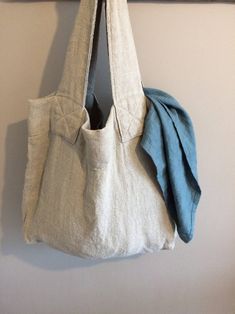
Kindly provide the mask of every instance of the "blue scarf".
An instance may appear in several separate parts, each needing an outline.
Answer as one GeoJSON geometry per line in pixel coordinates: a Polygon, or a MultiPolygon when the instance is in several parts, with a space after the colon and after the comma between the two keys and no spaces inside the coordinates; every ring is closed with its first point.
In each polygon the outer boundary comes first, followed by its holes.
{"type": "Polygon", "coordinates": [[[180,237],[183,241],[187,243],[193,238],[195,221],[195,213],[201,195],[201,191],[198,183],[195,136],[191,119],[187,113],[173,97],[160,90],[149,88],[144,88],[144,92],[146,96],[150,101],[150,107],[145,119],[144,132],[140,144],[142,147],[151,158],[156,168],[156,179],[161,189],[165,203],[171,216],[174,220],[177,226],[177,230],[180,237]]]}

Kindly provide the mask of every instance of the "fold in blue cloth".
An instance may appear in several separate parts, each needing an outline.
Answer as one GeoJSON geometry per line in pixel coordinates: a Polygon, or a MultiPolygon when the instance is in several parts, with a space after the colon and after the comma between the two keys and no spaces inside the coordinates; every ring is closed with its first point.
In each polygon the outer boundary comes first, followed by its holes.
{"type": "Polygon", "coordinates": [[[161,189],[165,203],[171,216],[174,220],[177,226],[177,230],[180,237],[183,241],[187,243],[193,238],[195,222],[195,216],[196,210],[201,194],[201,190],[198,182],[196,148],[195,137],[192,122],[189,116],[186,112],[174,98],[161,90],[149,88],[144,88],[144,92],[146,96],[150,101],[150,107],[145,119],[144,130],[141,140],[140,145],[151,158],[156,168],[156,179],[161,189]]]}

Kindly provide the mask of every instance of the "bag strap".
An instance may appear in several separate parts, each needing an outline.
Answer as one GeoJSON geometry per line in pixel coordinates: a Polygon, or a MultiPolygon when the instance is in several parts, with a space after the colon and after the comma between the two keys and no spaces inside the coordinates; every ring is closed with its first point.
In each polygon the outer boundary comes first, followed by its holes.
{"type": "Polygon", "coordinates": [[[98,52],[98,45],[100,33],[100,26],[102,11],[103,0],[98,0],[98,4],[97,11],[95,27],[94,31],[93,42],[92,52],[91,56],[89,72],[88,79],[88,83],[86,99],[86,106],[87,108],[92,107],[94,100],[95,94],[94,96],[95,88],[95,74],[97,62],[98,52]]]}
{"type": "MultiPolygon", "coordinates": [[[[123,141],[138,135],[142,134],[143,121],[146,109],[146,100],[143,89],[136,51],[130,21],[128,9],[127,0],[105,0],[106,24],[108,47],[108,52],[110,69],[113,103],[117,113],[117,117],[120,128],[121,136],[123,141]]],[[[72,99],[74,102],[74,110],[85,107],[86,101],[87,90],[92,90],[94,73],[90,72],[92,63],[92,52],[94,47],[97,43],[98,36],[95,37],[95,28],[97,21],[100,17],[100,13],[102,4],[102,0],[81,0],[78,14],[75,21],[75,25],[71,36],[66,54],[63,74],[56,94],[72,99]],[[91,84],[89,86],[89,72],[90,74],[91,84]]]]}
{"type": "Polygon", "coordinates": [[[85,106],[85,95],[88,84],[89,66],[91,59],[92,50],[94,33],[97,13],[98,0],[81,0],[78,13],[76,17],[74,27],[71,35],[66,53],[63,74],[56,94],[67,97],[74,100],[77,105],[81,106],[85,106]]]}

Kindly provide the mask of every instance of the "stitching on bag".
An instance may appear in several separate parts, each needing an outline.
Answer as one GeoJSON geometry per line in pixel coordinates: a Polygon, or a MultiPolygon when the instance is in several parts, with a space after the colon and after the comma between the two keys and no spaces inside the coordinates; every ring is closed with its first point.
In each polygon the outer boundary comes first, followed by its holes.
{"type": "MultiPolygon", "coordinates": [[[[123,107],[119,107],[123,110],[128,112],[129,115],[130,113],[130,115],[135,121],[140,123],[141,124],[142,124],[142,120],[138,118],[132,114],[131,114],[129,110],[123,107]]],[[[142,131],[139,131],[139,132],[130,138],[124,136],[122,132],[121,131],[123,141],[128,141],[126,140],[134,138],[142,134],[142,131]]],[[[130,134],[130,130],[132,123],[129,123],[128,126],[125,131],[130,134]]]]}
{"type": "MultiPolygon", "coordinates": [[[[59,97],[63,97],[71,100],[76,104],[82,108],[83,108],[83,106],[77,102],[74,98],[66,94],[60,92],[55,95],[57,97],[55,98],[59,97]]],[[[58,104],[58,100],[57,98],[56,101],[58,104]]]]}
{"type": "MultiPolygon", "coordinates": [[[[129,110],[124,107],[120,107],[121,109],[128,112],[130,116],[132,116],[134,119],[139,121],[142,122],[142,120],[134,115],[134,114],[129,111],[131,110],[129,110]]],[[[118,106],[117,107],[118,109],[118,106]]]]}
{"type": "Polygon", "coordinates": [[[79,110],[77,109],[72,111],[66,114],[63,112],[62,106],[58,101],[56,98],[56,104],[59,108],[61,110],[62,114],[58,113],[55,114],[54,112],[54,117],[58,115],[59,115],[59,118],[56,119],[55,117],[55,121],[57,121],[64,117],[65,117],[79,110]]]}
{"type": "Polygon", "coordinates": [[[71,113],[63,114],[53,114],[58,116],[59,115],[60,115],[59,118],[56,119],[55,117],[55,121],[58,121],[64,118],[67,123],[66,118],[67,116],[71,115],[76,112],[80,110],[78,109],[75,110],[70,112],[71,113]]]}
{"type": "MultiPolygon", "coordinates": [[[[80,128],[81,127],[74,126],[68,123],[69,122],[65,118],[71,115],[76,112],[79,112],[80,110],[81,109],[77,109],[70,112],[66,114],[63,113],[62,107],[60,103],[59,104],[57,97],[56,100],[56,104],[60,109],[62,113],[53,113],[53,118],[55,119],[55,123],[57,123],[63,119],[65,124],[67,125],[68,129],[67,131],[70,133],[72,133],[68,131],[71,130],[76,130],[80,128]],[[55,117],[59,115],[59,117],[57,118],[55,117]]],[[[81,110],[81,114],[78,118],[81,122],[82,118],[82,112],[81,110]]],[[[64,137],[67,138],[69,138],[68,137],[63,134],[64,137]]],[[[67,98],[70,98],[68,97],[64,96],[67,98]]],[[[68,135],[71,136],[71,134],[68,135]]],[[[70,99],[73,101],[71,98],[70,99]]],[[[55,132],[56,134],[56,131],[55,132]]]]}
{"type": "Polygon", "coordinates": [[[63,112],[62,108],[60,103],[59,103],[57,98],[60,97],[68,99],[75,103],[75,104],[79,106],[79,109],[73,110],[74,111],[81,109],[84,109],[84,106],[83,106],[79,103],[72,97],[71,97],[66,94],[61,93],[57,93],[55,96],[56,103],[59,105],[62,111],[63,112]]]}

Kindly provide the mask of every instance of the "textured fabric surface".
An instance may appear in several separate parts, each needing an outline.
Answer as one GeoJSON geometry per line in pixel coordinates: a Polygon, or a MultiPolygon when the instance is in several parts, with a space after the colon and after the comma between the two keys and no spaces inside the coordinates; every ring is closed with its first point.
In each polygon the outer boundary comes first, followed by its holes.
{"type": "Polygon", "coordinates": [[[198,181],[196,151],[196,146],[193,125],[191,119],[187,113],[173,97],[166,93],[160,90],[145,87],[144,91],[146,96],[150,101],[151,105],[145,121],[144,132],[141,141],[141,146],[149,155],[153,161],[157,169],[156,178],[160,185],[168,209],[177,225],[178,234],[184,242],[188,242],[192,239],[194,231],[195,221],[195,212],[201,195],[201,191],[198,181]]]}
{"type": "Polygon", "coordinates": [[[147,99],[142,88],[139,69],[128,12],[127,0],[106,0],[106,12],[108,43],[113,101],[106,124],[100,129],[91,129],[91,118],[86,107],[86,95],[98,2],[97,0],[82,0],[66,56],[64,71],[58,90],[50,95],[30,101],[28,152],[28,160],[25,178],[22,209],[24,224],[24,236],[27,243],[44,242],[67,253],[88,258],[103,258],[123,256],[174,248],[177,231],[167,209],[155,179],[152,161],[139,144],[143,132],[144,120],[147,108],[147,99]]]}

